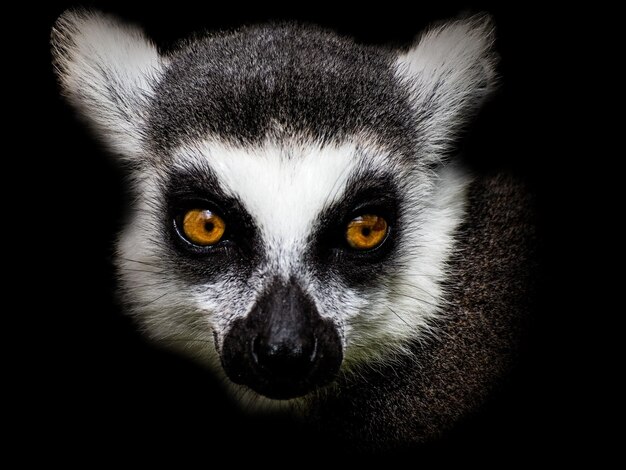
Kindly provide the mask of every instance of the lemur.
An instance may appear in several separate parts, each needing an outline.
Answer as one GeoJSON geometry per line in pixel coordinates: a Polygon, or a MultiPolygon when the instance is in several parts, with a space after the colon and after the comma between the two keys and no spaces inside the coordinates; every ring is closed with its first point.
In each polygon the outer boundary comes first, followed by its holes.
{"type": "Polygon", "coordinates": [[[141,330],[151,339],[199,361],[216,374],[241,406],[253,412],[295,413],[343,438],[378,448],[420,442],[438,436],[480,405],[509,366],[529,304],[534,233],[530,200],[525,187],[506,175],[473,175],[457,156],[458,138],[497,83],[493,24],[488,14],[462,18],[429,27],[413,44],[402,49],[364,45],[321,28],[287,23],[259,25],[197,36],[162,54],[139,28],[98,12],[72,9],[57,19],[52,32],[52,53],[62,92],[126,169],[134,196],[129,218],[117,241],[116,261],[121,299],[141,330]]]}

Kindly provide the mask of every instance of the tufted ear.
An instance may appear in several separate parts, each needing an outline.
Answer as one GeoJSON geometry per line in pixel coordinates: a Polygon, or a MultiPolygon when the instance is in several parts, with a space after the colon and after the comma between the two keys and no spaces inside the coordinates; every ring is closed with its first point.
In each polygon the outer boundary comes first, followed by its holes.
{"type": "Polygon", "coordinates": [[[401,54],[396,60],[397,73],[410,87],[418,125],[426,143],[426,153],[437,159],[447,151],[450,143],[494,88],[496,84],[495,66],[498,58],[493,50],[494,36],[494,28],[490,17],[486,15],[479,15],[443,24],[426,31],[408,51],[401,54]]]}
{"type": "Polygon", "coordinates": [[[90,123],[106,144],[123,158],[129,159],[141,152],[143,127],[147,101],[163,71],[164,62],[153,44],[147,39],[139,28],[122,23],[112,17],[100,13],[83,10],[67,11],[60,16],[53,27],[51,37],[53,62],[64,93],[70,101],[90,123]]]}

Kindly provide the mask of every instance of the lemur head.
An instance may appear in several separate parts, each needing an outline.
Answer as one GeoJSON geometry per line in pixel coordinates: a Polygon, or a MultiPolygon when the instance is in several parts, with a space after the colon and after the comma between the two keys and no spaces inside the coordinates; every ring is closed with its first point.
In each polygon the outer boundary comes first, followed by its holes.
{"type": "Polygon", "coordinates": [[[324,30],[287,24],[249,27],[190,40],[168,54],[161,54],[139,29],[98,13],[74,11],[61,15],[52,32],[53,56],[64,94],[77,107],[110,150],[128,166],[136,196],[130,218],[119,239],[117,253],[121,292],[130,312],[149,336],[190,354],[219,371],[244,390],[277,400],[301,397],[321,388],[339,374],[402,354],[408,342],[427,337],[442,309],[447,258],[453,247],[454,231],[462,217],[464,178],[448,164],[456,135],[494,86],[493,32],[488,17],[478,16],[429,28],[409,49],[396,51],[359,44],[324,30]]]}

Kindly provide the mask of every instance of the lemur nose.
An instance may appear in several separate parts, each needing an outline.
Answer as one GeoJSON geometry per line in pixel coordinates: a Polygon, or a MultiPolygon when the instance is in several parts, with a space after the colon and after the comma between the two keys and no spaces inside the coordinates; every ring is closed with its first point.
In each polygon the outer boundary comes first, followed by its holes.
{"type": "Polygon", "coordinates": [[[317,338],[312,335],[304,335],[298,338],[274,338],[270,336],[258,336],[253,339],[251,352],[254,362],[263,369],[270,375],[277,378],[291,378],[295,379],[307,376],[313,367],[316,359],[317,351],[317,338]]]}
{"type": "Polygon", "coordinates": [[[258,393],[274,399],[288,399],[304,395],[316,388],[332,381],[340,367],[343,355],[342,345],[338,330],[334,323],[320,315],[313,300],[295,280],[283,281],[276,278],[258,298],[247,317],[236,319],[224,339],[221,354],[222,362],[225,371],[232,381],[249,387],[258,393]]]}

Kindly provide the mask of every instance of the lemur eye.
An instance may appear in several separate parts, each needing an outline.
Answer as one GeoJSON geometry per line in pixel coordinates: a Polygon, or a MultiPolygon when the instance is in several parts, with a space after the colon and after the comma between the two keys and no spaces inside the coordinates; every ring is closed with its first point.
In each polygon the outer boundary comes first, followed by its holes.
{"type": "Polygon", "coordinates": [[[385,239],[388,232],[388,225],[386,220],[382,217],[371,214],[366,214],[355,218],[348,223],[345,236],[349,246],[357,250],[368,250],[373,249],[381,245],[385,239]]]}
{"type": "Polygon", "coordinates": [[[205,209],[193,209],[185,212],[182,222],[182,227],[185,237],[193,244],[201,246],[208,246],[217,244],[223,236],[226,228],[224,220],[212,211],[205,209]]]}

